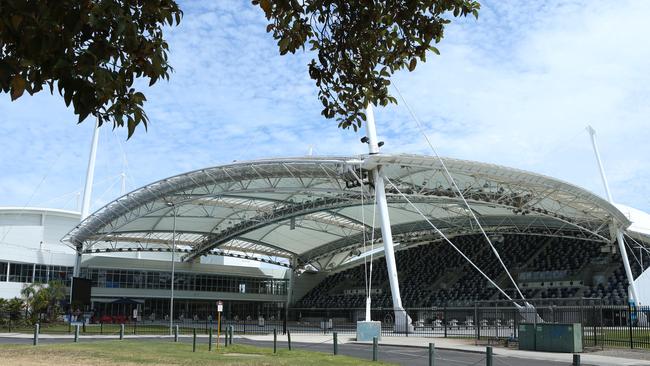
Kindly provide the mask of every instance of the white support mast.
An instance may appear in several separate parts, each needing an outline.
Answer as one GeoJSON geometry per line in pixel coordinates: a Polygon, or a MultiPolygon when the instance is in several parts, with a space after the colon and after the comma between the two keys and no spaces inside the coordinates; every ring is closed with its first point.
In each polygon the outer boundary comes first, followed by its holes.
{"type": "MultiPolygon", "coordinates": [[[[377,206],[380,218],[380,222],[384,248],[384,252],[392,297],[393,307],[395,318],[395,331],[400,332],[411,331],[411,320],[402,306],[398,277],[396,266],[391,226],[388,208],[385,191],[383,170],[381,166],[377,166],[372,170],[377,206]]],[[[370,155],[374,155],[379,153],[379,143],[377,139],[376,128],[372,103],[366,107],[366,129],[370,155]]],[[[370,301],[366,300],[366,320],[369,321],[369,313],[370,301]]]]}
{"type": "Polygon", "coordinates": [[[90,213],[91,198],[94,175],[97,148],[99,133],[99,126],[97,121],[94,129],[89,158],[82,204],[81,217],[81,221],[88,217],[90,213]]]}
{"type": "Polygon", "coordinates": [[[125,193],[126,195],[126,173],[123,171],[120,175],[121,185],[120,194],[122,197],[125,193]]]}
{"type": "MultiPolygon", "coordinates": [[[[97,148],[99,133],[99,120],[97,119],[94,129],[93,134],[90,151],[86,177],[81,209],[80,221],[82,221],[88,217],[90,213],[91,198],[95,167],[97,148]]],[[[82,244],[78,242],[75,264],[73,270],[73,276],[78,277],[80,273],[81,260],[82,254],[82,244]]]]}
{"type": "MultiPolygon", "coordinates": [[[[614,223],[616,236],[620,253],[621,254],[627,279],[629,284],[629,290],[631,297],[631,302],[639,306],[638,299],[639,299],[637,289],[634,280],[626,250],[623,236],[623,232],[620,226],[614,223]]],[[[592,144],[598,165],[601,177],[606,193],[608,201],[614,206],[614,203],[608,183],[605,172],[596,142],[596,131],[591,126],[587,126],[587,131],[589,132],[592,144]]]]}
{"type": "MultiPolygon", "coordinates": [[[[82,221],[89,216],[92,187],[93,183],[97,148],[99,133],[99,120],[97,119],[93,133],[90,151],[83,197],[81,205],[80,221],[82,221]]],[[[70,303],[72,306],[72,298],[74,282],[74,277],[79,277],[80,273],[82,257],[83,243],[76,243],[76,251],[75,262],[73,268],[73,277],[70,283],[70,303]]]]}

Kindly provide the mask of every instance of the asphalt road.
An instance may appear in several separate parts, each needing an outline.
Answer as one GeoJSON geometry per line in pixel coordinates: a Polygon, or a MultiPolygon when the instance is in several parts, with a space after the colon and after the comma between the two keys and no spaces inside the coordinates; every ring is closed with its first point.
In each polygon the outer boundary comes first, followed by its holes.
{"type": "MultiPolygon", "coordinates": [[[[379,346],[378,359],[382,361],[408,366],[428,366],[428,350],[423,348],[396,346],[379,346]]],[[[447,350],[435,350],[435,366],[470,366],[475,365],[479,366],[486,365],[485,355],[477,353],[447,350]]],[[[567,366],[571,363],[553,362],[501,356],[493,356],[493,366],[567,366]]],[[[339,354],[370,360],[372,359],[372,346],[364,344],[339,344],[339,354]]],[[[331,353],[334,345],[325,343],[317,344],[312,343],[292,342],[293,349],[300,349],[331,353]]],[[[235,343],[252,345],[262,347],[272,347],[272,342],[235,338],[235,343]]],[[[32,339],[4,338],[0,337],[0,344],[32,344],[32,339]]],[[[39,344],[70,343],[72,339],[54,339],[40,338],[39,344]]],[[[196,339],[200,348],[207,348],[207,338],[196,339]]],[[[103,341],[102,339],[81,338],[80,342],[90,342],[103,341]]],[[[278,341],[278,348],[287,348],[287,341],[278,341]]],[[[144,342],[161,339],[153,337],[151,338],[140,338],[136,339],[144,342]]],[[[180,341],[185,343],[192,342],[191,337],[180,337],[180,341]]],[[[167,341],[172,341],[168,337],[167,341]]]]}
{"type": "MultiPolygon", "coordinates": [[[[379,346],[378,360],[408,366],[428,366],[428,349],[412,347],[394,346],[379,346]]],[[[481,354],[469,352],[445,350],[435,350],[435,366],[468,366],[475,365],[479,366],[486,365],[485,354],[481,354]]],[[[493,366],[566,366],[571,364],[500,356],[493,356],[493,366]]],[[[364,344],[349,344],[339,344],[338,348],[339,354],[370,360],[372,359],[372,346],[364,344]]],[[[331,353],[333,349],[333,344],[319,344],[292,342],[292,349],[303,349],[331,353]]],[[[238,343],[254,345],[264,347],[272,347],[272,342],[262,342],[243,339],[237,339],[238,343]]],[[[287,348],[286,342],[278,342],[278,347],[287,348]]]]}

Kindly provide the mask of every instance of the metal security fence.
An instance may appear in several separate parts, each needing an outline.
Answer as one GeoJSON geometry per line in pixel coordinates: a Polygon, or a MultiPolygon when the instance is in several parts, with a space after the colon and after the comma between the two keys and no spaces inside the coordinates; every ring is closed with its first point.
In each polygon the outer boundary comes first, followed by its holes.
{"type": "MultiPolygon", "coordinates": [[[[517,342],[519,337],[519,324],[524,323],[578,323],[582,325],[584,346],[588,348],[639,348],[650,349],[650,307],[636,307],[628,305],[609,305],[598,299],[536,299],[527,301],[532,307],[516,307],[511,302],[497,301],[481,301],[469,306],[449,306],[422,308],[410,308],[397,312],[389,308],[371,308],[371,318],[381,323],[382,336],[468,338],[489,343],[506,342],[517,342]]],[[[331,334],[352,335],[356,334],[357,321],[365,320],[365,308],[291,308],[281,311],[280,317],[236,318],[221,318],[220,333],[230,328],[237,335],[256,334],[271,334],[275,331],[281,334],[331,334]]],[[[171,326],[168,320],[155,320],[129,321],[114,323],[40,323],[40,334],[74,334],[75,328],[79,324],[81,334],[119,335],[123,326],[123,335],[172,335],[178,330],[178,335],[208,334],[211,328],[215,334],[220,323],[215,320],[197,320],[187,319],[174,321],[171,326]]],[[[33,333],[34,325],[6,314],[0,314],[0,332],[12,332],[33,333]]]]}
{"type": "MultiPolygon", "coordinates": [[[[408,308],[403,312],[385,308],[371,309],[371,318],[376,321],[381,321],[382,336],[452,337],[469,338],[490,342],[518,342],[519,324],[540,322],[549,323],[578,323],[582,325],[583,345],[588,348],[605,348],[616,347],[639,348],[650,348],[650,307],[635,307],[627,305],[606,305],[601,299],[584,299],[536,299],[527,301],[532,307],[521,306],[516,308],[512,303],[501,301],[491,301],[476,302],[473,306],[455,307],[408,308]],[[409,327],[397,326],[402,316],[405,323],[410,318],[409,327]]],[[[304,333],[316,333],[327,334],[335,332],[342,334],[356,334],[356,322],[365,319],[365,309],[359,308],[342,309],[292,308],[287,313],[287,319],[284,328],[295,334],[304,333]]]]}

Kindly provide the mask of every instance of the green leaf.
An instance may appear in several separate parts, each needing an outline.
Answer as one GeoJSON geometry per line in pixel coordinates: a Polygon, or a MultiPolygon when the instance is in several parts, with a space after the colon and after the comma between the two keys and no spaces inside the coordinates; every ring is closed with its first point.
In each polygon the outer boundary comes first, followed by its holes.
{"type": "Polygon", "coordinates": [[[127,125],[128,131],[127,139],[130,139],[135,131],[135,129],[137,126],[137,124],[133,118],[129,117],[128,116],[128,121],[127,125]]]}
{"type": "Polygon", "coordinates": [[[287,38],[283,38],[278,42],[280,52],[281,54],[285,54],[287,51],[287,50],[289,43],[289,39],[287,38]]]}
{"type": "Polygon", "coordinates": [[[259,2],[260,6],[267,15],[271,12],[271,4],[269,0],[260,0],[259,2]]]}
{"type": "Polygon", "coordinates": [[[408,68],[409,71],[413,71],[416,67],[417,63],[417,59],[416,58],[412,58],[409,63],[408,68]]]}
{"type": "Polygon", "coordinates": [[[11,99],[12,101],[17,99],[23,95],[26,86],[26,82],[24,78],[20,75],[16,75],[12,78],[11,85],[11,99]]]}

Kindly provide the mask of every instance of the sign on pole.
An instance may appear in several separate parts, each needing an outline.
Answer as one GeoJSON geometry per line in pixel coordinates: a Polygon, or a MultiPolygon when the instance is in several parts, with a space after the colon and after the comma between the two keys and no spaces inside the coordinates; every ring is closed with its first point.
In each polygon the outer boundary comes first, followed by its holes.
{"type": "Polygon", "coordinates": [[[221,314],[223,311],[223,301],[219,300],[218,302],[217,300],[217,312],[218,312],[217,316],[218,320],[217,329],[217,349],[219,349],[220,336],[221,322],[221,314]]]}

